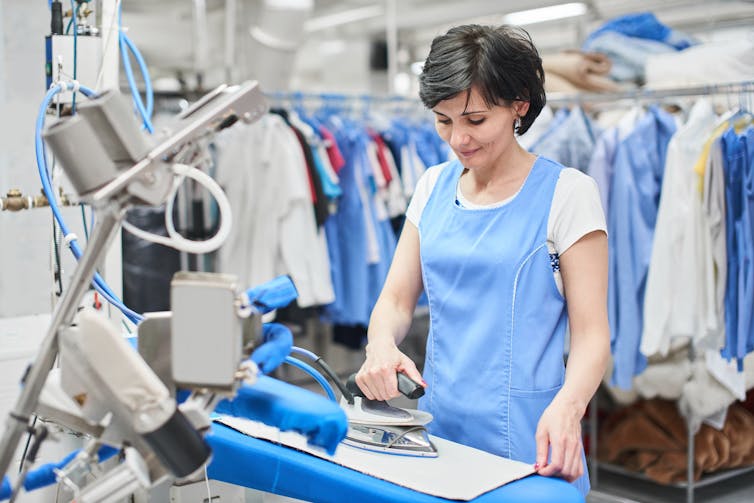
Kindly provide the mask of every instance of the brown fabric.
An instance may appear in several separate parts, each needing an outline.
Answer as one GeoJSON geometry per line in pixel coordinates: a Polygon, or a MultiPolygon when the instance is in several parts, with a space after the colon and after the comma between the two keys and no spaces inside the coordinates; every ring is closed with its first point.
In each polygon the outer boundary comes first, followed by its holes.
{"type": "MultiPolygon", "coordinates": [[[[686,463],[687,457],[685,451],[670,451],[662,454],[657,462],[647,468],[644,473],[649,477],[655,481],[664,484],[671,484],[686,481],[687,477],[687,467],[686,463]]],[[[701,476],[701,471],[695,465],[694,472],[694,479],[698,481],[701,476]]]]}
{"type": "Polygon", "coordinates": [[[614,428],[599,445],[602,459],[612,462],[640,450],[662,453],[671,450],[681,449],[678,444],[644,414],[637,410],[635,414],[630,414],[626,419],[618,423],[614,428]]]}
{"type": "Polygon", "coordinates": [[[637,451],[626,458],[625,462],[621,464],[630,471],[641,472],[656,462],[660,458],[662,454],[658,452],[642,451],[637,451]]]}
{"type": "Polygon", "coordinates": [[[649,400],[641,403],[641,410],[646,413],[649,418],[675,441],[678,446],[685,446],[687,442],[687,431],[686,424],[679,412],[675,402],[657,399],[655,400],[649,400]]]}
{"type": "Polygon", "coordinates": [[[712,472],[728,466],[730,455],[730,440],[723,433],[705,424],[703,424],[694,439],[694,454],[695,464],[702,472],[712,472]]]}
{"type": "Polygon", "coordinates": [[[729,409],[725,424],[723,428],[723,432],[730,441],[730,447],[729,464],[731,468],[736,467],[754,464],[754,426],[754,415],[741,405],[733,404],[729,409]]]}
{"type": "Polygon", "coordinates": [[[551,80],[558,80],[557,90],[562,90],[566,87],[564,81],[579,90],[592,91],[616,91],[620,87],[607,76],[612,65],[610,60],[605,54],[575,51],[571,50],[551,55],[542,56],[543,68],[546,75],[545,82],[548,91],[553,92],[551,80]]]}
{"type": "MultiPolygon", "coordinates": [[[[630,470],[641,471],[657,482],[667,484],[686,481],[687,475],[687,434],[685,421],[680,415],[675,402],[656,399],[641,402],[616,412],[605,420],[601,429],[598,455],[601,460],[622,465],[630,470]]],[[[754,464],[754,416],[739,404],[733,404],[729,408],[725,424],[721,432],[704,423],[694,438],[694,477],[697,481],[702,474],[735,467],[754,464]]]]}

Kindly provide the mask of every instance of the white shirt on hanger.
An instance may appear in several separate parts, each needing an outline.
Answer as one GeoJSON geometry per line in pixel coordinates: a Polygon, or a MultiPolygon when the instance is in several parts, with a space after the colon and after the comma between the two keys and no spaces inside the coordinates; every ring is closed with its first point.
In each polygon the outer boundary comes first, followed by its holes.
{"type": "Polygon", "coordinates": [[[668,145],[660,200],[645,291],[643,332],[640,349],[645,356],[667,355],[672,339],[677,337],[692,338],[697,345],[718,328],[717,320],[710,318],[710,312],[714,316],[713,306],[709,306],[712,297],[706,293],[714,291],[712,273],[704,264],[711,263],[711,251],[707,226],[701,204],[701,194],[694,166],[702,151],[704,143],[715,127],[716,117],[711,103],[705,99],[699,99],[692,108],[688,120],[671,139],[668,145]]]}
{"type": "Polygon", "coordinates": [[[327,246],[323,234],[317,228],[313,212],[306,163],[298,138],[281,117],[270,113],[254,124],[229,129],[218,138],[217,178],[228,194],[234,214],[234,225],[227,243],[218,251],[218,270],[236,274],[243,286],[255,286],[282,274],[290,274],[299,293],[297,301],[300,307],[328,304],[334,300],[327,246]]]}

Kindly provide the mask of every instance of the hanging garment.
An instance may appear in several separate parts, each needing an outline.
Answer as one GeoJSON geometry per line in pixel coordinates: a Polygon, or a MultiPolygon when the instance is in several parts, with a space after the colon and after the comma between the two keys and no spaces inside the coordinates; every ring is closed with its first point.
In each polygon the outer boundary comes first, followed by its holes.
{"type": "Polygon", "coordinates": [[[645,116],[638,121],[634,130],[618,147],[615,157],[614,174],[610,192],[610,208],[608,214],[608,229],[610,236],[608,243],[609,264],[608,311],[611,333],[611,347],[614,361],[612,383],[624,389],[631,389],[633,376],[642,371],[646,365],[646,359],[639,350],[642,327],[645,285],[650,258],[666,156],[667,145],[676,128],[674,120],[670,115],[656,107],[651,107],[645,116]]]}
{"type": "MultiPolygon", "coordinates": [[[[379,189],[378,183],[373,182],[366,185],[365,189],[366,201],[365,208],[368,210],[365,215],[375,232],[375,237],[378,253],[375,260],[370,260],[368,264],[368,304],[367,308],[370,313],[378,298],[384,284],[396,246],[396,238],[391,225],[387,202],[389,194],[387,187],[379,189]]],[[[373,180],[377,173],[384,174],[375,155],[370,157],[370,152],[376,153],[376,146],[371,140],[365,127],[355,129],[359,132],[357,155],[360,160],[359,165],[362,171],[362,176],[365,180],[369,179],[373,180]],[[378,164],[373,163],[373,159],[378,164]]]]}
{"type": "MultiPolygon", "coordinates": [[[[389,216],[393,219],[404,216],[407,206],[407,201],[400,176],[394,159],[391,150],[386,147],[383,142],[383,155],[393,181],[388,186],[387,202],[388,212],[389,216]]],[[[399,236],[399,231],[394,233],[399,236]]]]}
{"type": "Polygon", "coordinates": [[[368,324],[369,316],[384,282],[394,252],[396,241],[386,205],[386,182],[372,143],[363,125],[333,116],[327,118],[346,163],[339,174],[343,195],[339,201],[337,212],[325,224],[333,269],[333,282],[336,292],[336,302],[326,310],[327,318],[333,323],[351,326],[368,324]],[[379,185],[383,185],[383,192],[378,191],[379,185]],[[380,176],[379,182],[375,177],[380,176]]]}
{"type": "Polygon", "coordinates": [[[615,153],[619,144],[633,131],[638,120],[642,113],[641,108],[637,106],[625,113],[614,127],[610,127],[598,136],[588,167],[587,172],[595,181],[599,189],[601,203],[607,216],[610,205],[609,196],[614,168],[615,153]]]}
{"type": "Polygon", "coordinates": [[[572,167],[586,172],[591,157],[594,150],[595,140],[595,134],[594,127],[581,108],[577,107],[569,112],[567,117],[555,126],[531,147],[530,151],[537,154],[550,158],[568,167],[572,167]]]}
{"type": "Polygon", "coordinates": [[[348,131],[339,129],[336,123],[328,124],[336,140],[338,148],[343,156],[344,163],[338,174],[343,192],[338,204],[337,212],[329,218],[325,224],[335,297],[335,302],[326,308],[326,315],[330,322],[352,325],[359,324],[366,325],[369,320],[367,282],[367,269],[368,245],[367,228],[364,216],[364,203],[361,193],[361,172],[356,166],[356,155],[352,153],[356,146],[354,135],[348,131]]]}
{"type": "Polygon", "coordinates": [[[339,198],[342,194],[342,190],[338,184],[339,180],[332,169],[328,158],[324,151],[324,147],[319,146],[312,149],[312,156],[318,176],[322,185],[322,190],[329,203],[331,203],[339,198]]]}
{"type": "Polygon", "coordinates": [[[329,202],[339,197],[342,193],[338,183],[337,175],[333,171],[325,149],[324,142],[313,126],[294,111],[287,113],[290,126],[300,131],[305,139],[305,149],[310,151],[310,156],[305,153],[308,162],[312,161],[315,173],[312,177],[318,179],[313,181],[315,188],[315,214],[318,218],[318,225],[322,225],[329,214],[321,212],[320,206],[327,208],[329,202]],[[317,184],[321,189],[324,199],[317,190],[317,184]]]}
{"type": "Polygon", "coordinates": [[[280,109],[276,109],[271,112],[282,117],[286,123],[293,131],[299,142],[301,151],[304,157],[306,170],[307,180],[310,188],[311,196],[311,200],[316,221],[318,227],[322,226],[329,215],[329,205],[323,191],[321,178],[318,176],[311,146],[304,131],[298,127],[298,123],[305,128],[309,126],[298,121],[297,125],[290,119],[296,113],[289,113],[285,110],[280,109]]]}
{"type": "Polygon", "coordinates": [[[409,135],[412,139],[416,149],[417,154],[420,159],[423,166],[431,166],[439,164],[448,160],[450,151],[450,147],[443,141],[437,133],[433,122],[423,121],[422,123],[414,125],[408,129],[409,135]]]}
{"type": "Polygon", "coordinates": [[[749,304],[744,304],[745,314],[744,324],[742,324],[743,336],[738,343],[738,357],[742,358],[754,350],[754,314],[751,309],[754,304],[754,258],[752,254],[754,247],[754,128],[750,125],[746,131],[745,181],[743,188],[746,202],[745,228],[745,238],[749,245],[748,254],[745,258],[745,284],[744,291],[745,301],[749,304]]]}
{"type": "MultiPolygon", "coordinates": [[[[740,333],[741,300],[744,288],[742,277],[741,265],[742,252],[746,253],[746,245],[742,242],[743,232],[743,218],[744,208],[743,193],[745,153],[741,136],[738,135],[734,129],[730,128],[722,135],[721,144],[723,151],[724,167],[726,182],[726,237],[728,272],[726,285],[725,310],[726,341],[722,352],[723,356],[729,359],[736,358],[738,354],[737,350],[740,333]]],[[[751,309],[750,303],[745,309],[751,309]]]]}
{"type": "Polygon", "coordinates": [[[319,131],[325,141],[326,149],[331,164],[336,173],[339,173],[344,166],[345,162],[336,140],[331,131],[324,126],[320,126],[319,131]]]}
{"type": "Polygon", "coordinates": [[[299,139],[279,115],[268,114],[254,124],[230,128],[218,136],[217,180],[225,189],[233,209],[234,225],[226,242],[218,251],[218,271],[236,274],[241,285],[257,285],[282,274],[290,274],[299,292],[297,302],[300,307],[329,304],[334,300],[327,246],[323,236],[317,229],[313,211],[306,165],[299,139]]]}
{"type": "Polygon", "coordinates": [[[710,237],[712,254],[710,258],[712,263],[708,265],[714,272],[714,293],[715,315],[718,321],[719,329],[717,336],[721,347],[725,338],[724,317],[724,309],[725,289],[727,274],[727,265],[725,199],[725,176],[723,168],[723,159],[719,136],[712,142],[708,157],[704,162],[706,166],[704,170],[702,203],[707,223],[709,227],[707,231],[710,237]]]}
{"type": "MultiPolygon", "coordinates": [[[[536,456],[535,429],[542,413],[562,386],[564,378],[563,353],[566,315],[564,299],[556,289],[546,242],[550,206],[562,166],[540,156],[534,164],[520,192],[508,204],[490,209],[474,210],[459,207],[455,202],[456,188],[463,166],[456,160],[444,166],[419,222],[420,250],[425,289],[429,299],[431,321],[424,372],[429,392],[419,401],[419,408],[434,414],[428,430],[435,435],[514,459],[534,464],[536,456]]],[[[585,495],[589,488],[587,471],[575,484],[585,495]]]]}
{"type": "Polygon", "coordinates": [[[697,348],[715,349],[718,322],[715,313],[713,289],[713,271],[705,266],[711,262],[711,248],[694,166],[701,153],[705,141],[713,131],[717,121],[712,105],[708,100],[700,99],[691,109],[688,120],[672,137],[668,146],[651,256],[648,269],[644,305],[643,331],[640,348],[645,356],[666,355],[673,339],[679,337],[692,339],[697,348]]]}
{"type": "Polygon", "coordinates": [[[726,178],[726,196],[727,206],[726,221],[728,264],[728,274],[725,300],[726,308],[726,339],[722,354],[729,359],[734,358],[738,360],[739,369],[742,369],[743,359],[750,351],[754,350],[754,318],[751,307],[754,303],[754,264],[752,264],[754,253],[754,177],[752,171],[754,129],[750,126],[738,134],[735,128],[730,128],[722,137],[726,178]]]}
{"type": "Polygon", "coordinates": [[[447,155],[440,155],[443,149],[437,146],[438,141],[442,142],[434,130],[430,131],[425,127],[414,128],[402,121],[393,120],[388,130],[384,131],[382,135],[386,144],[392,152],[400,176],[405,198],[411,198],[417,182],[428,166],[434,165],[447,160],[447,155]]]}

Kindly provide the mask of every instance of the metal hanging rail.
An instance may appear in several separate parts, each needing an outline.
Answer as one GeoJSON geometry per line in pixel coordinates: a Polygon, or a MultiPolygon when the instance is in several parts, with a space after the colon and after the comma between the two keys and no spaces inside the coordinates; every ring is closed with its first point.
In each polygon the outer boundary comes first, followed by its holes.
{"type": "Polygon", "coordinates": [[[265,93],[267,97],[273,100],[308,101],[318,100],[323,101],[331,100],[336,101],[375,103],[411,103],[420,104],[418,97],[410,97],[398,95],[379,95],[348,93],[318,93],[295,91],[274,91],[265,93]]]}
{"type": "MultiPolygon", "coordinates": [[[[661,100],[667,98],[676,97],[730,94],[754,94],[754,80],[726,83],[720,83],[692,86],[686,86],[659,88],[642,88],[613,92],[547,93],[547,104],[603,103],[615,101],[636,99],[641,100],[661,100]]],[[[417,97],[396,95],[376,95],[352,93],[318,93],[295,91],[278,91],[266,93],[269,98],[280,100],[294,100],[310,101],[314,100],[353,101],[380,103],[420,103],[417,97]]]]}
{"type": "Polygon", "coordinates": [[[631,90],[599,93],[595,92],[563,93],[550,93],[547,97],[547,104],[557,104],[600,103],[624,100],[660,100],[673,97],[698,96],[721,94],[739,94],[754,93],[754,80],[727,83],[721,83],[693,86],[658,88],[642,88],[631,90]]]}

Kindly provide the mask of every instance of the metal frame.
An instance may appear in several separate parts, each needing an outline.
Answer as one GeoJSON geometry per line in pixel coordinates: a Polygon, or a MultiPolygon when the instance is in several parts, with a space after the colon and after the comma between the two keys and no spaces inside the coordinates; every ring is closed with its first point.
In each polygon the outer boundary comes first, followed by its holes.
{"type": "Polygon", "coordinates": [[[702,96],[706,95],[723,94],[754,93],[754,80],[737,82],[710,84],[705,85],[661,88],[643,88],[625,91],[598,93],[593,92],[573,93],[550,93],[547,97],[547,104],[558,105],[579,104],[588,103],[592,104],[613,102],[623,100],[660,100],[668,98],[702,96]]]}
{"type": "Polygon", "coordinates": [[[100,261],[118,230],[126,209],[132,204],[133,199],[128,193],[128,189],[133,183],[150,186],[150,174],[158,170],[165,169],[168,163],[194,140],[213,133],[232,116],[250,123],[266,113],[268,105],[255,80],[235,87],[220,86],[180,115],[172,133],[163,131],[164,139],[140,161],[130,168],[122,172],[112,180],[87,198],[97,210],[99,221],[75,270],[69,287],[63,294],[53,313],[49,328],[36,357],[22,381],[23,387],[14,407],[8,417],[0,444],[0,476],[6,474],[21,436],[27,429],[31,416],[37,407],[41,390],[58,354],[58,332],[72,323],[79,304],[90,285],[100,261]]]}

